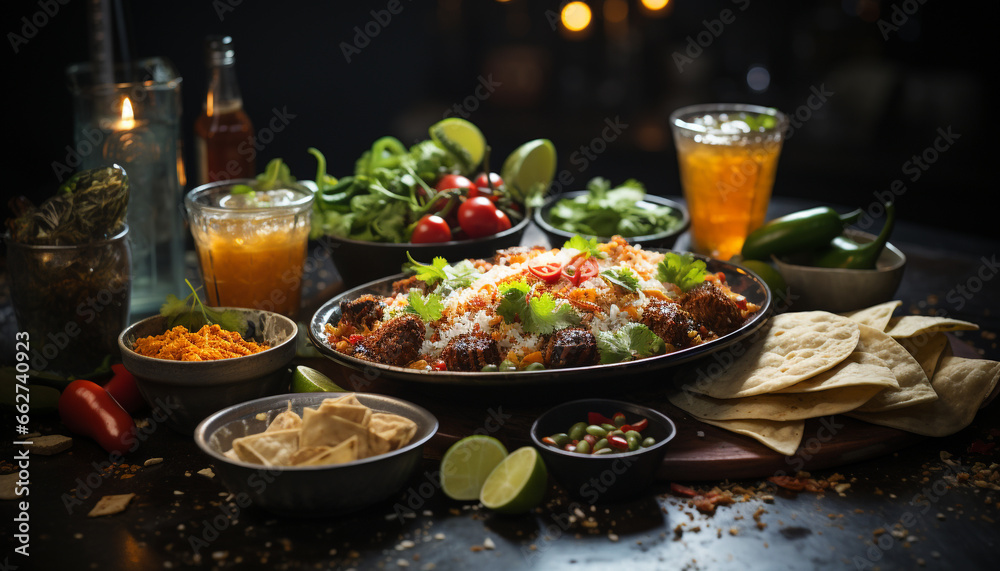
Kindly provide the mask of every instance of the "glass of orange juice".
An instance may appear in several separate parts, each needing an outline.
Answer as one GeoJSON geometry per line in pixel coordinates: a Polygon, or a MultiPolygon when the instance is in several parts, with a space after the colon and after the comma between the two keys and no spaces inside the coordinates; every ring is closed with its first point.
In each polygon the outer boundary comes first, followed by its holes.
{"type": "Polygon", "coordinates": [[[302,185],[290,184],[274,190],[244,192],[257,181],[250,179],[235,179],[205,184],[190,191],[185,198],[185,205],[198,256],[208,302],[211,306],[254,308],[276,312],[295,319],[300,309],[302,275],[308,243],[313,193],[302,185]]]}
{"type": "Polygon", "coordinates": [[[742,104],[701,104],[681,108],[671,113],[670,122],[676,147],[682,186],[691,219],[690,233],[693,251],[725,260],[740,252],[747,235],[764,223],[774,181],[779,156],[789,121],[785,115],[772,108],[742,104]]]}

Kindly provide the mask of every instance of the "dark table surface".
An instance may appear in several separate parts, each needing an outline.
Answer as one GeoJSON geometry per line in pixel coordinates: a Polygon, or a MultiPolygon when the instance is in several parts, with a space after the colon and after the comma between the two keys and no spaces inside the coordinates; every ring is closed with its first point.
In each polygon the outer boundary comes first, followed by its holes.
{"type": "MultiPolygon", "coordinates": [[[[422,468],[399,494],[380,504],[350,515],[315,519],[281,519],[250,505],[241,506],[216,478],[198,473],[212,465],[191,440],[164,427],[151,431],[137,452],[112,465],[98,445],[77,437],[71,449],[55,455],[30,457],[28,506],[0,500],[5,552],[0,564],[4,569],[166,569],[194,566],[208,568],[339,569],[599,568],[646,569],[834,569],[993,568],[1000,541],[1000,478],[996,442],[1000,436],[1000,404],[981,409],[973,425],[948,438],[922,439],[883,456],[814,472],[811,476],[850,485],[821,493],[789,492],[759,479],[730,482],[721,472],[715,481],[680,482],[702,491],[717,486],[736,490],[737,502],[705,515],[671,491],[669,472],[639,499],[595,506],[569,496],[552,482],[543,505],[526,516],[499,516],[472,502],[449,501],[437,486],[438,463],[447,442],[431,440],[422,468]],[[90,519],[87,514],[101,495],[136,493],[127,510],[116,515],[90,519]],[[19,529],[26,530],[28,557],[16,551],[19,529]],[[162,458],[163,462],[144,467],[148,458],[162,458]]],[[[981,329],[952,335],[956,352],[1000,361],[996,338],[1000,288],[996,287],[998,243],[909,225],[901,221],[892,241],[908,256],[907,270],[897,296],[903,303],[900,312],[950,316],[978,323],[981,329]]],[[[402,394],[444,417],[465,409],[471,425],[496,426],[492,433],[513,448],[528,439],[519,423],[488,422],[497,410],[526,415],[560,396],[534,397],[530,392],[477,399],[460,395],[427,394],[409,387],[402,394]]],[[[337,291],[337,273],[330,265],[320,267],[306,282],[307,302],[316,306],[337,291]]],[[[15,437],[0,442],[0,475],[17,471],[15,437]]],[[[67,433],[56,417],[34,415],[31,424],[38,433],[67,433]]],[[[0,307],[5,348],[16,328],[8,301],[0,307]]],[[[628,392],[610,385],[586,389],[589,394],[627,398],[628,392]]],[[[809,206],[794,201],[775,199],[771,216],[809,206]]],[[[338,374],[324,359],[307,359],[301,362],[338,374]]],[[[4,411],[4,433],[13,435],[13,417],[4,411]]],[[[541,235],[532,227],[525,240],[538,240],[541,235]]]]}

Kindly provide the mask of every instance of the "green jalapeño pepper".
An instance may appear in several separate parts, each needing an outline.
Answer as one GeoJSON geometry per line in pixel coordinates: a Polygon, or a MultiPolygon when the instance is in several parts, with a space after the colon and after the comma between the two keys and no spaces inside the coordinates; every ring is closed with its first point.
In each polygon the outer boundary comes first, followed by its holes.
{"type": "Polygon", "coordinates": [[[885,204],[886,220],[880,233],[872,242],[860,243],[843,236],[838,236],[831,241],[827,248],[820,252],[810,264],[819,267],[855,269],[875,269],[877,261],[888,240],[893,228],[895,216],[894,205],[891,201],[885,204]]]}
{"type": "Polygon", "coordinates": [[[840,235],[846,226],[856,221],[863,212],[862,208],[843,215],[828,207],[816,207],[773,219],[748,235],[741,252],[744,259],[755,260],[767,260],[772,254],[779,256],[793,253],[820,249],[829,244],[835,237],[840,235]]]}

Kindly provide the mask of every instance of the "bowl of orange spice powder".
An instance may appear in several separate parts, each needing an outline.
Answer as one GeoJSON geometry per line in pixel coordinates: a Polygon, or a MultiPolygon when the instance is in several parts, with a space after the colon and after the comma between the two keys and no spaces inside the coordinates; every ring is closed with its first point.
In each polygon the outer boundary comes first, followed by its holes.
{"type": "Polygon", "coordinates": [[[280,314],[256,309],[218,308],[238,313],[246,324],[245,333],[226,330],[215,324],[206,325],[193,332],[183,326],[169,327],[167,318],[161,315],[152,316],[132,324],[121,333],[118,340],[124,366],[134,375],[141,394],[153,410],[152,420],[163,423],[180,433],[191,434],[202,419],[225,407],[262,397],[288,392],[291,375],[290,364],[295,355],[297,326],[294,321],[280,314]]]}

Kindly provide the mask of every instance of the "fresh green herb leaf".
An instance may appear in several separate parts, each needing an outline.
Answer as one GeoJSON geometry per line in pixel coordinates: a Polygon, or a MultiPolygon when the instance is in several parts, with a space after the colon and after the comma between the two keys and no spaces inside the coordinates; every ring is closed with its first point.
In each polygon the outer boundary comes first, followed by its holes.
{"type": "Polygon", "coordinates": [[[564,243],[563,248],[570,248],[578,250],[587,257],[593,256],[600,259],[606,258],[607,254],[598,249],[599,241],[595,238],[585,238],[579,235],[574,235],[571,239],[564,243]]]}
{"type": "Polygon", "coordinates": [[[531,288],[523,280],[500,285],[501,300],[496,311],[508,323],[513,323],[519,319],[525,332],[543,334],[549,334],[561,329],[579,324],[580,317],[570,304],[564,303],[560,304],[552,295],[547,292],[539,296],[531,296],[531,288]]]}
{"type": "Polygon", "coordinates": [[[657,266],[657,278],[662,282],[675,284],[685,293],[704,281],[709,274],[704,261],[697,259],[689,252],[679,254],[669,251],[657,266]]]}
{"type": "Polygon", "coordinates": [[[430,265],[418,263],[407,251],[407,256],[410,262],[405,269],[415,272],[417,279],[423,281],[429,285],[433,285],[441,282],[442,287],[449,291],[469,286],[480,275],[480,271],[468,260],[463,260],[453,265],[449,265],[446,259],[439,256],[434,258],[430,265]]]}
{"type": "Polygon", "coordinates": [[[638,276],[629,268],[625,267],[618,267],[616,268],[610,268],[601,272],[601,276],[611,283],[631,292],[637,292],[640,284],[638,276]]]}
{"type": "Polygon", "coordinates": [[[447,260],[443,257],[439,256],[435,257],[430,265],[421,263],[416,261],[408,251],[407,256],[410,262],[409,269],[415,272],[417,279],[424,282],[428,285],[432,285],[447,278],[447,274],[445,273],[445,269],[448,265],[447,260]]]}
{"type": "Polygon", "coordinates": [[[673,230],[683,223],[676,209],[646,200],[646,192],[642,183],[634,179],[629,179],[617,186],[612,186],[607,179],[596,177],[587,182],[588,193],[556,201],[548,215],[548,221],[555,227],[570,232],[607,238],[616,235],[627,237],[648,235],[673,230]]]}
{"type": "Polygon", "coordinates": [[[612,332],[597,332],[597,342],[602,364],[619,363],[652,356],[664,353],[666,348],[663,340],[647,327],[640,323],[629,323],[612,332]]]}
{"type": "Polygon", "coordinates": [[[247,324],[244,318],[237,312],[230,310],[220,310],[205,306],[197,294],[195,289],[188,280],[184,280],[192,291],[183,301],[172,294],[168,294],[165,302],[161,307],[160,314],[167,318],[168,329],[181,325],[185,326],[189,331],[196,331],[206,324],[217,324],[224,330],[237,332],[242,335],[246,334],[247,324]]]}
{"type": "Polygon", "coordinates": [[[405,311],[418,315],[423,321],[428,322],[436,321],[442,317],[444,307],[441,296],[431,293],[425,296],[415,289],[411,289],[408,294],[408,305],[405,311]]]}

